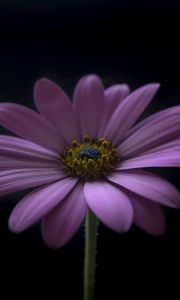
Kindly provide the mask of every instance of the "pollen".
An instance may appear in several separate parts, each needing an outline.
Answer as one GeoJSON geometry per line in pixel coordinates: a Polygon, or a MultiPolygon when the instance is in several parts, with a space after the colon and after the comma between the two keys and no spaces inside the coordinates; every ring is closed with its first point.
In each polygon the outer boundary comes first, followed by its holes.
{"type": "Polygon", "coordinates": [[[119,159],[116,148],[112,144],[112,143],[104,138],[100,138],[96,140],[92,140],[88,135],[85,135],[82,143],[80,143],[76,140],[73,140],[70,147],[66,147],[62,156],[61,157],[61,163],[63,164],[63,168],[69,176],[74,176],[88,180],[94,180],[102,178],[111,172],[115,168],[117,163],[118,163],[119,159]]]}

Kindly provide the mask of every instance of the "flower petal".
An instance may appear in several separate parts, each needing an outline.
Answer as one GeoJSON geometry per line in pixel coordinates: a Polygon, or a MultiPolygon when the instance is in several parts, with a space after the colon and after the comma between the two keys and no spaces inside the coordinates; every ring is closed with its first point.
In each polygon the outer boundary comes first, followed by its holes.
{"type": "Polygon", "coordinates": [[[52,126],[43,118],[35,112],[30,109],[20,105],[12,103],[0,103],[0,124],[7,129],[11,131],[19,136],[35,143],[42,146],[58,151],[63,150],[64,146],[64,142],[56,133],[52,126]]]}
{"type": "Polygon", "coordinates": [[[117,107],[122,101],[128,95],[130,90],[129,89],[128,85],[124,84],[117,84],[108,88],[104,91],[105,101],[104,114],[103,118],[99,132],[99,136],[103,136],[104,129],[111,117],[117,107]]]}
{"type": "Polygon", "coordinates": [[[119,144],[122,138],[122,137],[132,125],[136,122],[138,118],[144,110],[148,105],[157,91],[159,87],[159,84],[153,83],[155,84],[149,84],[142,87],[138,89],[132,93],[124,99],[117,108],[111,118],[105,130],[104,135],[107,138],[117,145],[119,144]]]}
{"type": "Polygon", "coordinates": [[[171,151],[170,153],[156,152],[158,153],[145,154],[141,156],[133,158],[133,159],[126,160],[120,164],[120,166],[116,169],[119,170],[132,169],[148,167],[180,167],[180,151],[171,151]]]}
{"type": "Polygon", "coordinates": [[[113,230],[120,232],[124,232],[128,230],[132,224],[133,220],[133,208],[128,198],[124,193],[114,186],[107,182],[86,182],[84,189],[85,197],[88,205],[97,217],[106,225],[113,230]]]}
{"type": "Polygon", "coordinates": [[[151,202],[144,198],[133,193],[128,192],[128,196],[131,201],[133,205],[134,211],[134,221],[135,225],[136,225],[147,232],[155,236],[159,236],[165,233],[166,225],[165,218],[163,213],[159,206],[155,203],[151,202]]]}
{"type": "Polygon", "coordinates": [[[21,201],[18,204],[14,209],[10,216],[9,221],[9,226],[12,231],[17,233],[23,231],[36,222],[49,212],[61,201],[65,198],[65,197],[75,185],[78,180],[70,178],[65,178],[60,181],[43,188],[40,188],[34,191],[29,194],[21,201]]]}
{"type": "Polygon", "coordinates": [[[99,78],[95,75],[90,75],[88,76],[84,76],[78,83],[75,89],[74,94],[74,107],[76,111],[79,118],[81,128],[82,132],[82,135],[86,134],[90,134],[91,138],[96,138],[97,136],[97,132],[99,128],[100,124],[100,120],[102,120],[103,111],[104,107],[104,91],[102,83],[99,78]]]}
{"type": "Polygon", "coordinates": [[[50,168],[56,170],[60,169],[59,161],[57,160],[52,161],[50,160],[38,160],[29,158],[25,158],[17,155],[13,156],[12,157],[10,153],[8,156],[6,152],[6,155],[0,155],[0,162],[1,170],[23,169],[30,168],[37,168],[35,169],[42,168],[50,168]]]}
{"type": "Polygon", "coordinates": [[[29,159],[38,161],[41,160],[54,161],[58,159],[59,159],[59,153],[53,151],[28,141],[16,137],[3,135],[0,135],[0,154],[2,155],[6,155],[12,158],[29,158],[29,159]]]}
{"type": "Polygon", "coordinates": [[[59,170],[47,168],[18,168],[20,169],[8,170],[1,170],[0,173],[0,196],[6,195],[15,192],[29,188],[30,188],[53,182],[54,182],[63,178],[66,177],[65,173],[59,170]]]}
{"type": "Polygon", "coordinates": [[[112,106],[114,107],[114,110],[128,94],[129,94],[130,90],[128,85],[126,84],[116,84],[104,90],[105,97],[105,101],[106,105],[109,105],[109,109],[111,105],[112,106]]]}
{"type": "Polygon", "coordinates": [[[118,170],[149,167],[180,167],[180,139],[177,139],[173,141],[162,145],[158,147],[153,148],[149,151],[143,153],[131,159],[129,159],[122,161],[117,169],[118,170]]]}
{"type": "Polygon", "coordinates": [[[34,98],[36,106],[38,110],[57,130],[60,134],[66,141],[70,143],[74,139],[78,139],[79,135],[76,117],[72,107],[72,104],[69,98],[61,88],[56,84],[48,79],[42,78],[36,82],[34,90],[34,98]]]}
{"type": "Polygon", "coordinates": [[[74,188],[67,197],[52,210],[49,214],[44,217],[42,224],[42,235],[45,242],[49,247],[53,248],[57,248],[62,246],[71,239],[78,229],[82,223],[84,218],[87,211],[87,206],[84,195],[83,189],[83,185],[79,183],[74,188]]]}
{"type": "Polygon", "coordinates": [[[151,150],[154,147],[161,145],[179,137],[180,135],[180,106],[174,106],[176,107],[169,108],[159,112],[147,118],[132,128],[127,134],[123,142],[118,149],[123,157],[131,157],[140,153],[151,150]]]}
{"type": "Polygon", "coordinates": [[[147,172],[139,170],[126,170],[122,171],[115,172],[107,178],[112,182],[117,184],[141,196],[153,201],[172,207],[180,207],[180,193],[172,184],[158,176],[154,174],[147,172]]]}

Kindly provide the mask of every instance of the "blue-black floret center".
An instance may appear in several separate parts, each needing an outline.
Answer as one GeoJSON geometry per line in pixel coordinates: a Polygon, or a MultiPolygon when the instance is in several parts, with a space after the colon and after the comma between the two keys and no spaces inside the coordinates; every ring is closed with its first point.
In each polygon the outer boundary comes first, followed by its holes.
{"type": "Polygon", "coordinates": [[[98,158],[99,154],[99,150],[95,148],[91,147],[85,147],[81,149],[79,153],[80,158],[83,159],[85,158],[94,159],[98,158]]]}
{"type": "Polygon", "coordinates": [[[64,148],[64,153],[61,157],[63,164],[62,166],[69,176],[76,176],[84,180],[96,180],[100,178],[104,178],[108,174],[114,169],[119,161],[119,157],[116,149],[111,142],[102,137],[96,140],[90,139],[88,135],[85,135],[81,144],[75,138],[72,142],[72,146],[64,148]]]}

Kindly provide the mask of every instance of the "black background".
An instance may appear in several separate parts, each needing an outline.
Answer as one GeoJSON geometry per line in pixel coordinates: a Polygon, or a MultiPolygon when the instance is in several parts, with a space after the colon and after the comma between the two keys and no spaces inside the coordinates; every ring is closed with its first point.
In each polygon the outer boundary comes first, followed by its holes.
{"type": "MultiPolygon", "coordinates": [[[[132,89],[149,82],[160,82],[162,86],[154,101],[146,111],[144,116],[167,107],[179,104],[180,94],[180,58],[179,39],[180,9],[178,1],[92,1],[44,1],[34,2],[1,2],[0,9],[0,101],[17,102],[33,108],[32,94],[34,82],[41,77],[47,77],[57,82],[71,95],[77,80],[83,75],[89,73],[96,73],[101,76],[106,86],[119,82],[127,82],[132,89]]],[[[133,293],[133,297],[146,299],[148,296],[157,297],[157,292],[161,297],[168,296],[175,300],[175,292],[179,298],[178,288],[180,263],[180,211],[166,208],[167,226],[167,232],[162,238],[154,238],[134,227],[126,234],[119,235],[100,225],[98,239],[96,299],[123,299],[133,293]]],[[[15,235],[9,232],[7,225],[8,217],[16,202],[22,198],[27,192],[22,192],[1,198],[0,207],[0,291],[8,297],[11,292],[16,297],[25,299],[31,295],[35,298],[39,289],[41,297],[49,294],[51,299],[82,299],[84,230],[83,226],[75,237],[64,247],[56,251],[50,250],[45,247],[41,239],[39,224],[19,235],[15,235]]],[[[156,171],[179,187],[179,171],[170,168],[156,171]]]]}

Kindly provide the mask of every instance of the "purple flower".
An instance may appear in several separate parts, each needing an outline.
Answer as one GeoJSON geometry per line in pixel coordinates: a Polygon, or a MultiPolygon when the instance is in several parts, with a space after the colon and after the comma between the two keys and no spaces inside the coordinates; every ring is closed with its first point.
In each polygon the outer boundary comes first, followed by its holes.
{"type": "Polygon", "coordinates": [[[21,232],[42,218],[42,235],[45,242],[49,247],[57,248],[65,244],[75,233],[83,221],[89,207],[100,221],[116,232],[126,232],[133,223],[149,233],[157,236],[163,234],[165,229],[165,221],[164,216],[158,204],[166,205],[172,207],[180,207],[180,192],[170,183],[160,177],[142,169],[146,167],[180,167],[180,106],[169,108],[159,112],[134,125],[159,88],[159,84],[155,83],[146,85],[129,94],[129,89],[127,85],[115,85],[105,90],[100,79],[93,74],[82,78],[74,89],[73,104],[63,90],[54,83],[46,79],[37,80],[34,91],[34,100],[39,114],[21,105],[10,103],[0,103],[0,124],[20,137],[0,135],[0,196],[28,188],[38,187],[19,202],[11,214],[9,221],[9,227],[14,232],[21,232]]]}

